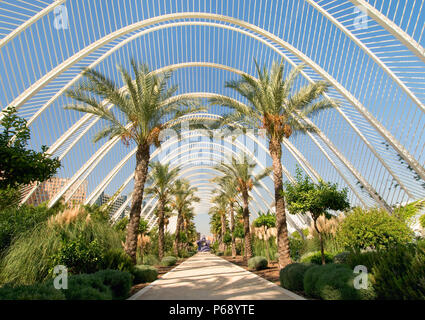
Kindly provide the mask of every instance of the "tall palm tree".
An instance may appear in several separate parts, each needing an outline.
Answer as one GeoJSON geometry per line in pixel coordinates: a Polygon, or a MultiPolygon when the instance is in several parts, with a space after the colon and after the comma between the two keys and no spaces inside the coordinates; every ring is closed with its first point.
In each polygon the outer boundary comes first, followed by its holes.
{"type": "Polygon", "coordinates": [[[216,166],[215,169],[221,172],[226,177],[236,185],[236,189],[241,196],[243,204],[244,234],[245,242],[244,258],[248,259],[252,257],[252,250],[250,233],[249,210],[249,193],[254,186],[258,186],[260,181],[271,173],[271,169],[267,168],[256,174],[253,173],[256,168],[256,163],[251,160],[247,154],[242,154],[237,158],[233,158],[228,161],[228,163],[224,162],[216,166]]]}
{"type": "Polygon", "coordinates": [[[235,205],[237,202],[237,190],[233,181],[226,176],[216,177],[211,180],[218,183],[219,189],[215,189],[215,193],[219,192],[220,195],[224,197],[227,201],[229,207],[230,219],[231,244],[232,257],[236,257],[236,252],[235,233],[234,235],[235,227],[235,217],[234,213],[235,209],[235,205]]]}
{"type": "Polygon", "coordinates": [[[149,185],[146,189],[146,195],[155,195],[158,199],[157,205],[158,225],[158,253],[160,261],[164,255],[164,230],[165,210],[167,205],[171,199],[173,190],[172,183],[178,175],[180,170],[179,167],[174,168],[170,170],[169,164],[162,164],[159,162],[154,162],[150,164],[151,170],[148,177],[147,181],[149,185]]]}
{"type": "Polygon", "coordinates": [[[174,200],[171,205],[173,209],[177,212],[177,219],[175,235],[174,253],[177,257],[180,247],[181,249],[180,236],[180,232],[182,232],[185,219],[185,215],[190,209],[190,205],[195,202],[199,202],[200,198],[194,195],[198,188],[191,187],[189,182],[184,179],[179,179],[175,181],[173,190],[174,200]]]}
{"type": "Polygon", "coordinates": [[[122,80],[125,85],[122,90],[112,79],[93,69],[85,69],[83,75],[85,80],[74,88],[66,92],[67,96],[78,102],[64,107],[91,114],[106,120],[107,125],[94,136],[94,143],[106,137],[110,138],[119,137],[127,146],[131,141],[137,146],[133,197],[125,244],[125,251],[136,264],[137,236],[137,230],[139,223],[145,184],[148,170],[150,155],[150,147],[154,145],[159,148],[161,141],[161,131],[176,125],[176,120],[182,116],[196,111],[200,111],[195,100],[186,98],[182,96],[173,96],[177,90],[177,86],[167,86],[171,75],[171,71],[156,74],[150,71],[146,65],[140,65],[131,59],[131,66],[134,77],[122,66],[118,67],[122,80]],[[119,112],[113,112],[106,105],[113,105],[119,112]]]}
{"type": "Polygon", "coordinates": [[[226,214],[227,208],[228,202],[227,204],[227,199],[223,193],[220,193],[220,194],[216,196],[211,200],[214,205],[214,207],[210,210],[214,213],[217,214],[220,218],[220,241],[219,250],[223,252],[225,251],[225,245],[224,240],[227,229],[226,222],[226,214]]]}
{"type": "Polygon", "coordinates": [[[269,144],[269,149],[273,164],[274,195],[275,199],[277,236],[278,240],[279,267],[282,268],[291,262],[283,190],[282,163],[282,149],[281,144],[284,138],[288,139],[294,132],[314,131],[314,127],[303,121],[306,117],[324,109],[337,106],[336,102],[323,96],[331,85],[324,81],[318,81],[296,89],[294,84],[302,69],[302,65],[292,69],[284,79],[284,67],[283,60],[279,63],[274,62],[270,70],[265,67],[261,69],[255,61],[258,78],[243,74],[240,79],[226,82],[226,87],[234,90],[248,100],[246,104],[227,97],[219,97],[210,99],[210,104],[217,104],[231,108],[233,112],[224,118],[222,124],[237,122],[244,127],[253,128],[262,127],[266,131],[269,144]]]}

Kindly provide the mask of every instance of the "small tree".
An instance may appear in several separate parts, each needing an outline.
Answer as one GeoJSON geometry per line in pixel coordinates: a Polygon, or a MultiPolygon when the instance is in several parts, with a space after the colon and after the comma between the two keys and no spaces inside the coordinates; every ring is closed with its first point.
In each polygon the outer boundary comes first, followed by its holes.
{"type": "Polygon", "coordinates": [[[269,251],[270,253],[269,246],[269,240],[267,236],[267,230],[276,226],[276,216],[268,211],[266,214],[262,213],[259,213],[259,217],[255,219],[253,223],[255,227],[261,227],[263,230],[265,242],[266,244],[267,260],[270,261],[270,256],[269,251]]]}
{"type": "Polygon", "coordinates": [[[41,146],[41,152],[26,149],[30,137],[30,130],[27,126],[26,120],[16,115],[16,108],[10,107],[4,111],[5,116],[0,123],[4,131],[0,134],[0,189],[5,189],[9,187],[15,188],[22,184],[29,184],[33,182],[42,182],[52,177],[60,166],[60,161],[56,158],[50,159],[48,154],[44,153],[48,150],[48,146],[41,146]]]}
{"type": "Polygon", "coordinates": [[[327,211],[330,210],[341,211],[349,208],[349,203],[347,197],[347,189],[338,190],[338,185],[320,180],[318,184],[313,183],[308,176],[303,176],[301,170],[297,167],[296,176],[296,182],[292,184],[288,182],[285,183],[285,189],[284,193],[288,204],[288,209],[291,214],[296,214],[298,213],[305,214],[309,211],[313,220],[315,229],[318,234],[321,248],[322,264],[325,264],[325,260],[323,238],[321,232],[317,226],[317,219],[323,214],[327,219],[333,216],[327,211]]]}

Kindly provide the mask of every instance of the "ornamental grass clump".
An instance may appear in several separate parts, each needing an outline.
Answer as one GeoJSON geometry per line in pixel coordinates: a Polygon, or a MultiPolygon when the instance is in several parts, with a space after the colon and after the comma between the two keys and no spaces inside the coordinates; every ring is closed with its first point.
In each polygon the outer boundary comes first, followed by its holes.
{"type": "MultiPolygon", "coordinates": [[[[84,244],[93,249],[89,255],[97,260],[97,255],[99,249],[101,254],[111,249],[121,249],[121,244],[119,234],[106,222],[95,219],[91,219],[85,210],[73,209],[68,209],[56,217],[52,218],[28,231],[19,235],[10,246],[1,262],[0,269],[0,283],[12,283],[15,285],[27,285],[46,280],[51,278],[53,269],[56,264],[61,264],[60,256],[65,257],[67,253],[71,253],[67,245],[78,247],[82,258],[89,252],[83,250],[84,244]]],[[[77,252],[72,252],[73,255],[77,252]]]]}

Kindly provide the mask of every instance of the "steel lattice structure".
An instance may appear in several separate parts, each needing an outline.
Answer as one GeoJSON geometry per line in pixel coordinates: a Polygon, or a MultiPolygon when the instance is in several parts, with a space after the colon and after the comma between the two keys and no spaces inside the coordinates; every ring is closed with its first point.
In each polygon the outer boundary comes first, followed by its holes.
{"type": "MultiPolygon", "coordinates": [[[[148,64],[155,73],[170,69],[174,70],[171,82],[180,84],[178,94],[200,98],[206,104],[209,97],[224,95],[243,102],[241,97],[224,87],[225,80],[236,79],[242,72],[255,77],[254,58],[268,66],[275,60],[284,60],[286,72],[302,62],[306,65],[296,86],[323,79],[332,84],[328,96],[341,102],[340,108],[322,113],[309,120],[318,129],[316,133],[291,137],[283,143],[284,178],[292,182],[297,164],[314,180],[322,178],[348,188],[351,205],[391,207],[425,197],[425,34],[425,0],[191,0],[187,1],[171,0],[142,1],[138,0],[105,1],[91,0],[2,0],[0,4],[0,84],[2,109],[14,105],[27,120],[32,132],[31,147],[50,146],[49,153],[60,158],[63,165],[57,175],[65,181],[49,199],[51,206],[62,197],[68,202],[79,189],[86,186],[84,203],[93,203],[104,192],[128,196],[114,215],[119,216],[131,200],[135,145],[125,146],[117,139],[92,143],[91,139],[103,124],[103,120],[62,108],[72,102],[63,93],[81,80],[82,67],[93,67],[110,77],[117,83],[123,85],[116,68],[118,63],[128,67],[131,57],[148,64]]],[[[199,187],[200,206],[208,206],[213,187],[208,180],[215,174],[212,167],[220,155],[246,150],[263,168],[271,164],[264,138],[249,134],[233,139],[211,139],[189,132],[187,137],[166,140],[162,147],[153,151],[151,159],[182,164],[181,175],[199,187]]],[[[272,180],[268,177],[260,188],[253,191],[252,211],[266,210],[272,203],[272,180]]],[[[222,115],[224,107],[210,106],[207,113],[194,116],[207,120],[222,115]]],[[[143,213],[152,224],[155,220],[152,214],[155,199],[148,199],[143,213]]],[[[37,186],[28,186],[22,202],[37,194],[37,186]]],[[[295,228],[306,221],[301,217],[292,217],[291,227],[295,228]]]]}

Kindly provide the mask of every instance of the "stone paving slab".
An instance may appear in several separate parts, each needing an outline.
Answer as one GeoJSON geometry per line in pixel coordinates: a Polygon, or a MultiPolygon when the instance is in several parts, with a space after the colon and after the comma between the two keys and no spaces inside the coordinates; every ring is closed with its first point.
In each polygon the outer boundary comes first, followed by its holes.
{"type": "Polygon", "coordinates": [[[128,300],[304,300],[304,298],[289,291],[215,255],[205,252],[200,252],[185,261],[178,266],[132,296],[128,300]]]}

